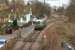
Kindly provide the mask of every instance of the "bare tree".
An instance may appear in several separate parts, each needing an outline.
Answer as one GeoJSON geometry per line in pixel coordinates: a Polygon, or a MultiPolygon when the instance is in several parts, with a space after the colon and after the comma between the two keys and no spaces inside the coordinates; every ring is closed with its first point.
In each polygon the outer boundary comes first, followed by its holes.
{"type": "Polygon", "coordinates": [[[75,0],[71,0],[70,6],[66,9],[66,14],[69,18],[69,21],[74,23],[75,19],[75,0]]]}
{"type": "Polygon", "coordinates": [[[37,16],[41,16],[45,14],[45,15],[50,16],[50,6],[49,5],[45,3],[45,4],[41,2],[37,1],[36,1],[32,3],[32,11],[33,15],[37,16]]]}
{"type": "Polygon", "coordinates": [[[64,7],[60,7],[56,10],[56,14],[57,13],[60,15],[64,14],[64,7]]]}

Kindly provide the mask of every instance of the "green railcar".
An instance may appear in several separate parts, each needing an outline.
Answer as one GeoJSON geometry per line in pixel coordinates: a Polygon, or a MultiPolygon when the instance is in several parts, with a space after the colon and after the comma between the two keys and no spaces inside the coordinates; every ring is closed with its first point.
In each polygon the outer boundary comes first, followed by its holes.
{"type": "Polygon", "coordinates": [[[46,27],[47,23],[44,19],[43,21],[39,21],[33,23],[35,24],[35,29],[39,29],[37,30],[44,29],[46,27]]]}

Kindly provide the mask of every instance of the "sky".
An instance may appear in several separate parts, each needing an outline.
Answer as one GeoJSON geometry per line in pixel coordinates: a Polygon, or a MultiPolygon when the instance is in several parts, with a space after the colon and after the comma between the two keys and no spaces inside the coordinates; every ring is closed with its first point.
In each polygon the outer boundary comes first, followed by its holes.
{"type": "MultiPolygon", "coordinates": [[[[69,5],[70,1],[71,0],[45,0],[45,3],[47,3],[52,7],[56,6],[57,7],[63,6],[67,7],[69,5]]],[[[39,0],[40,2],[44,2],[44,0],[39,0]]],[[[30,0],[26,0],[24,1],[28,1],[30,0]]]]}
{"type": "MultiPolygon", "coordinates": [[[[47,3],[52,7],[57,6],[55,7],[65,6],[65,7],[69,5],[70,1],[71,0],[45,0],[45,1],[47,3]]],[[[42,2],[44,1],[44,0],[38,0],[42,2]]]]}

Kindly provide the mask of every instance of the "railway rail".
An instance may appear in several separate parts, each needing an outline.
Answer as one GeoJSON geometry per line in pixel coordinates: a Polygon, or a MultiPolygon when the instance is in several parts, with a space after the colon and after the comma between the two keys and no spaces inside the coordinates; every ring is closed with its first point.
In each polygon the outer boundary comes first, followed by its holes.
{"type": "MultiPolygon", "coordinates": [[[[32,47],[35,42],[36,44],[36,40],[40,34],[40,31],[35,31],[27,37],[20,41],[17,41],[13,48],[11,49],[14,50],[32,50],[32,47]]],[[[37,43],[36,47],[38,45],[37,43]]]]}

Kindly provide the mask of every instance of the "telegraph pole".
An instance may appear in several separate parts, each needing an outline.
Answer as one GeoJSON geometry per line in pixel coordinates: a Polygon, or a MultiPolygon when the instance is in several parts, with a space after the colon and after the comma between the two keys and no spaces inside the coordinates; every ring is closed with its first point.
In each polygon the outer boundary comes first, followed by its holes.
{"type": "Polygon", "coordinates": [[[44,6],[45,4],[45,0],[44,1],[44,6]]]}

